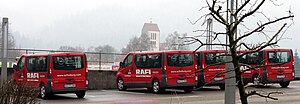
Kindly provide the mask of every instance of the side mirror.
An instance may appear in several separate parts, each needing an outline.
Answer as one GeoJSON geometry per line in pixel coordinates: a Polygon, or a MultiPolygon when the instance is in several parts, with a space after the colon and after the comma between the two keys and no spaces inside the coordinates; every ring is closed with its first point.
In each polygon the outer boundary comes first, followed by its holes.
{"type": "Polygon", "coordinates": [[[119,64],[120,68],[123,68],[123,62],[120,62],[119,64]]]}
{"type": "Polygon", "coordinates": [[[13,64],[13,70],[16,71],[17,71],[17,65],[15,64],[13,64]]]}

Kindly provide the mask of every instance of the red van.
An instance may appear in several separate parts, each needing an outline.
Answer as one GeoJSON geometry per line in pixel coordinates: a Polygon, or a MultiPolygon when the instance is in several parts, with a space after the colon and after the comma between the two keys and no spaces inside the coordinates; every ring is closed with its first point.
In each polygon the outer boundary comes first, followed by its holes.
{"type": "Polygon", "coordinates": [[[182,50],[178,51],[165,51],[149,52],[151,51],[143,52],[130,52],[125,58],[123,62],[120,62],[120,67],[116,76],[117,80],[117,86],[119,90],[126,90],[126,88],[135,88],[139,87],[142,88],[146,88],[151,91],[155,93],[162,93],[165,89],[170,88],[177,89],[181,89],[188,93],[192,91],[193,87],[196,86],[197,78],[194,73],[197,67],[197,66],[193,51],[186,51],[182,50]]]}
{"type": "Polygon", "coordinates": [[[225,59],[227,51],[225,50],[200,50],[202,51],[197,51],[197,55],[198,71],[197,75],[198,79],[198,82],[197,87],[208,86],[219,86],[220,89],[223,90],[225,89],[225,59]]]}
{"type": "Polygon", "coordinates": [[[44,99],[49,98],[52,94],[59,93],[75,93],[78,98],[83,98],[87,89],[88,82],[87,77],[87,64],[86,57],[84,53],[70,52],[65,53],[52,53],[48,54],[44,53],[38,54],[26,54],[21,57],[18,62],[16,67],[14,69],[13,77],[14,81],[20,84],[24,84],[30,86],[36,86],[40,88],[40,97],[44,99]]]}
{"type": "MultiPolygon", "coordinates": [[[[257,68],[257,70],[253,70],[246,72],[243,73],[243,77],[249,79],[250,77],[250,82],[251,82],[256,85],[262,84],[273,83],[279,83],[281,87],[287,87],[292,80],[293,80],[295,76],[294,63],[293,53],[291,49],[277,48],[273,49],[264,49],[258,52],[248,54],[244,55],[240,60],[240,63],[248,64],[252,66],[253,67],[260,66],[264,66],[262,67],[257,68]]],[[[240,51],[240,53],[246,52],[248,51],[240,51]]]]}

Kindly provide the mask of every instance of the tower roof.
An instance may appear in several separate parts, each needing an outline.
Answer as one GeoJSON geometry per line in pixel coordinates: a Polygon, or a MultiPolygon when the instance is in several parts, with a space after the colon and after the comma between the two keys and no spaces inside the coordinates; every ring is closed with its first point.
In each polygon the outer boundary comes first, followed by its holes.
{"type": "Polygon", "coordinates": [[[151,23],[144,23],[143,30],[144,31],[160,31],[157,24],[151,23]]]}

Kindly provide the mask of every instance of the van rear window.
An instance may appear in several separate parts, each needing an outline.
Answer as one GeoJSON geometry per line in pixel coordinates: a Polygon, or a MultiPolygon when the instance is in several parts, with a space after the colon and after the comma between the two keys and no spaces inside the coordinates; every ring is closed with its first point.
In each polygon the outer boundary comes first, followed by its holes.
{"type": "Polygon", "coordinates": [[[171,54],[167,55],[167,62],[168,66],[176,66],[178,67],[189,66],[193,65],[193,55],[191,54],[171,54]]]}
{"type": "Polygon", "coordinates": [[[80,69],[84,67],[83,60],[82,56],[54,56],[53,59],[53,63],[54,69],[61,70],[71,70],[80,69]]]}
{"type": "Polygon", "coordinates": [[[292,61],[291,60],[290,55],[291,57],[290,52],[269,52],[268,55],[268,61],[272,63],[284,63],[292,61]]]}

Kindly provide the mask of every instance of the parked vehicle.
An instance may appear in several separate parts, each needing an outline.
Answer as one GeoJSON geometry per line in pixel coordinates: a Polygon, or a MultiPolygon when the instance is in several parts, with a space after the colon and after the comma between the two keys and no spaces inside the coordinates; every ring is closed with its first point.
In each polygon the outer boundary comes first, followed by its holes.
{"type": "Polygon", "coordinates": [[[197,51],[197,59],[198,67],[197,72],[198,82],[197,87],[208,86],[219,86],[220,89],[223,90],[225,89],[225,58],[227,51],[225,50],[200,50],[202,51],[197,51]]]}
{"type": "Polygon", "coordinates": [[[146,88],[151,91],[155,93],[160,93],[169,88],[176,89],[181,89],[188,93],[192,91],[193,87],[196,86],[197,78],[194,73],[197,67],[196,61],[194,56],[193,51],[178,50],[174,51],[160,51],[132,52],[128,53],[126,57],[123,62],[120,62],[120,67],[116,76],[117,80],[117,86],[119,90],[126,90],[126,88],[135,88],[139,87],[142,88],[146,88]]]}
{"type": "MultiPolygon", "coordinates": [[[[295,75],[294,64],[294,60],[293,53],[291,49],[275,48],[277,49],[264,49],[258,52],[252,53],[245,55],[241,60],[240,58],[240,63],[243,63],[248,64],[253,67],[261,66],[263,66],[256,69],[257,70],[252,70],[243,74],[244,77],[250,79],[250,83],[251,82],[256,85],[262,84],[273,83],[279,83],[281,87],[287,87],[292,80],[294,79],[295,75]]],[[[241,53],[246,52],[248,51],[241,51],[241,53]]]]}
{"type": "Polygon", "coordinates": [[[56,53],[26,54],[22,55],[18,62],[16,67],[14,67],[14,71],[13,76],[14,81],[19,84],[23,84],[29,86],[36,86],[40,88],[40,97],[44,99],[49,98],[52,94],[61,93],[75,93],[78,98],[83,98],[87,89],[88,82],[87,77],[87,64],[86,57],[84,53],[70,52],[65,53],[56,53]]]}

